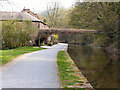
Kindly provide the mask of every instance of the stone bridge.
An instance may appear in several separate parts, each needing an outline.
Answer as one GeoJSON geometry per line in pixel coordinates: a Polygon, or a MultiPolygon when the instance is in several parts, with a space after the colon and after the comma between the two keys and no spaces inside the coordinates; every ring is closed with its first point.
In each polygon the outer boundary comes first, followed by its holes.
{"type": "Polygon", "coordinates": [[[81,39],[80,35],[81,36],[85,34],[89,34],[87,35],[99,33],[99,31],[93,30],[79,29],[57,29],[53,28],[55,29],[51,28],[53,29],[39,29],[38,34],[38,36],[36,40],[36,42],[37,44],[39,39],[40,41],[41,42],[46,41],[49,36],[53,34],[55,34],[59,35],[59,37],[58,41],[61,42],[66,42],[67,43],[71,41],[77,42],[80,38],[81,39]],[[74,41],[75,40],[77,41],[74,41]]]}
{"type": "Polygon", "coordinates": [[[98,31],[94,30],[80,29],[39,29],[39,33],[42,33],[40,32],[45,33],[54,33],[59,34],[66,33],[70,33],[68,34],[72,33],[76,34],[77,33],[81,34],[88,33],[98,33],[98,31]]]}

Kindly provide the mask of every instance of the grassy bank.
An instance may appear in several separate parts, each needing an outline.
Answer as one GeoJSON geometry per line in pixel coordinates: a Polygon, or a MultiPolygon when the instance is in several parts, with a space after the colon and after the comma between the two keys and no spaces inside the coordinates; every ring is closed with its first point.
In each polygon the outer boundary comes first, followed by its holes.
{"type": "Polygon", "coordinates": [[[0,50],[0,51],[2,54],[0,57],[1,57],[2,63],[3,64],[5,64],[17,57],[23,54],[28,53],[35,51],[41,50],[45,48],[33,47],[26,46],[24,47],[20,47],[13,49],[4,50],[0,50]]]}
{"type": "Polygon", "coordinates": [[[73,60],[72,61],[69,55],[66,51],[60,51],[59,53],[58,51],[57,60],[58,70],[58,74],[62,88],[82,88],[80,89],[84,90],[84,88],[90,88],[91,87],[89,83],[86,78],[85,78],[77,67],[74,63],[73,60]]]}

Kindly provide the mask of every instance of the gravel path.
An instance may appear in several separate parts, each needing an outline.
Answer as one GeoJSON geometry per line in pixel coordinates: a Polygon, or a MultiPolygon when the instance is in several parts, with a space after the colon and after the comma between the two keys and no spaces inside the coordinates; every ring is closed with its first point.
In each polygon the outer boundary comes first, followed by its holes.
{"type": "Polygon", "coordinates": [[[56,58],[58,51],[59,51],[67,48],[67,44],[64,44],[60,43],[56,45],[55,45],[48,49],[38,51],[31,53],[25,54],[19,57],[15,60],[14,60],[10,63],[7,65],[3,66],[2,77],[2,88],[60,88],[59,83],[57,75],[57,69],[56,64],[57,56],[56,58]]]}

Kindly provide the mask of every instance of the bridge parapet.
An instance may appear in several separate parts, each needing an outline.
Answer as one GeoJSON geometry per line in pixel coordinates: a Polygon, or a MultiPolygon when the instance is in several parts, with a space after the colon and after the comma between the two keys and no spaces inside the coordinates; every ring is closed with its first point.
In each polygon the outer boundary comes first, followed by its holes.
{"type": "Polygon", "coordinates": [[[82,29],[55,29],[51,28],[53,29],[39,29],[39,31],[44,32],[57,33],[82,33],[80,34],[85,33],[97,33],[97,31],[96,30],[92,30],[82,29]]]}

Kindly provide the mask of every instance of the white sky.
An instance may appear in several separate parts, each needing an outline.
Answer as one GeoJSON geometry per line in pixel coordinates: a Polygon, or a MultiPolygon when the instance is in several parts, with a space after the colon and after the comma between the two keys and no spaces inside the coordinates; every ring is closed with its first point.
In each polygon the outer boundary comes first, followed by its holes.
{"type": "Polygon", "coordinates": [[[0,0],[0,11],[21,11],[24,7],[27,8],[28,8],[35,12],[41,12],[46,10],[47,5],[48,5],[53,2],[56,1],[54,2],[59,2],[61,6],[66,7],[64,8],[69,8],[70,7],[74,4],[76,0],[8,0],[8,1],[4,0],[0,0]],[[9,1],[9,3],[7,2],[9,1]]]}

